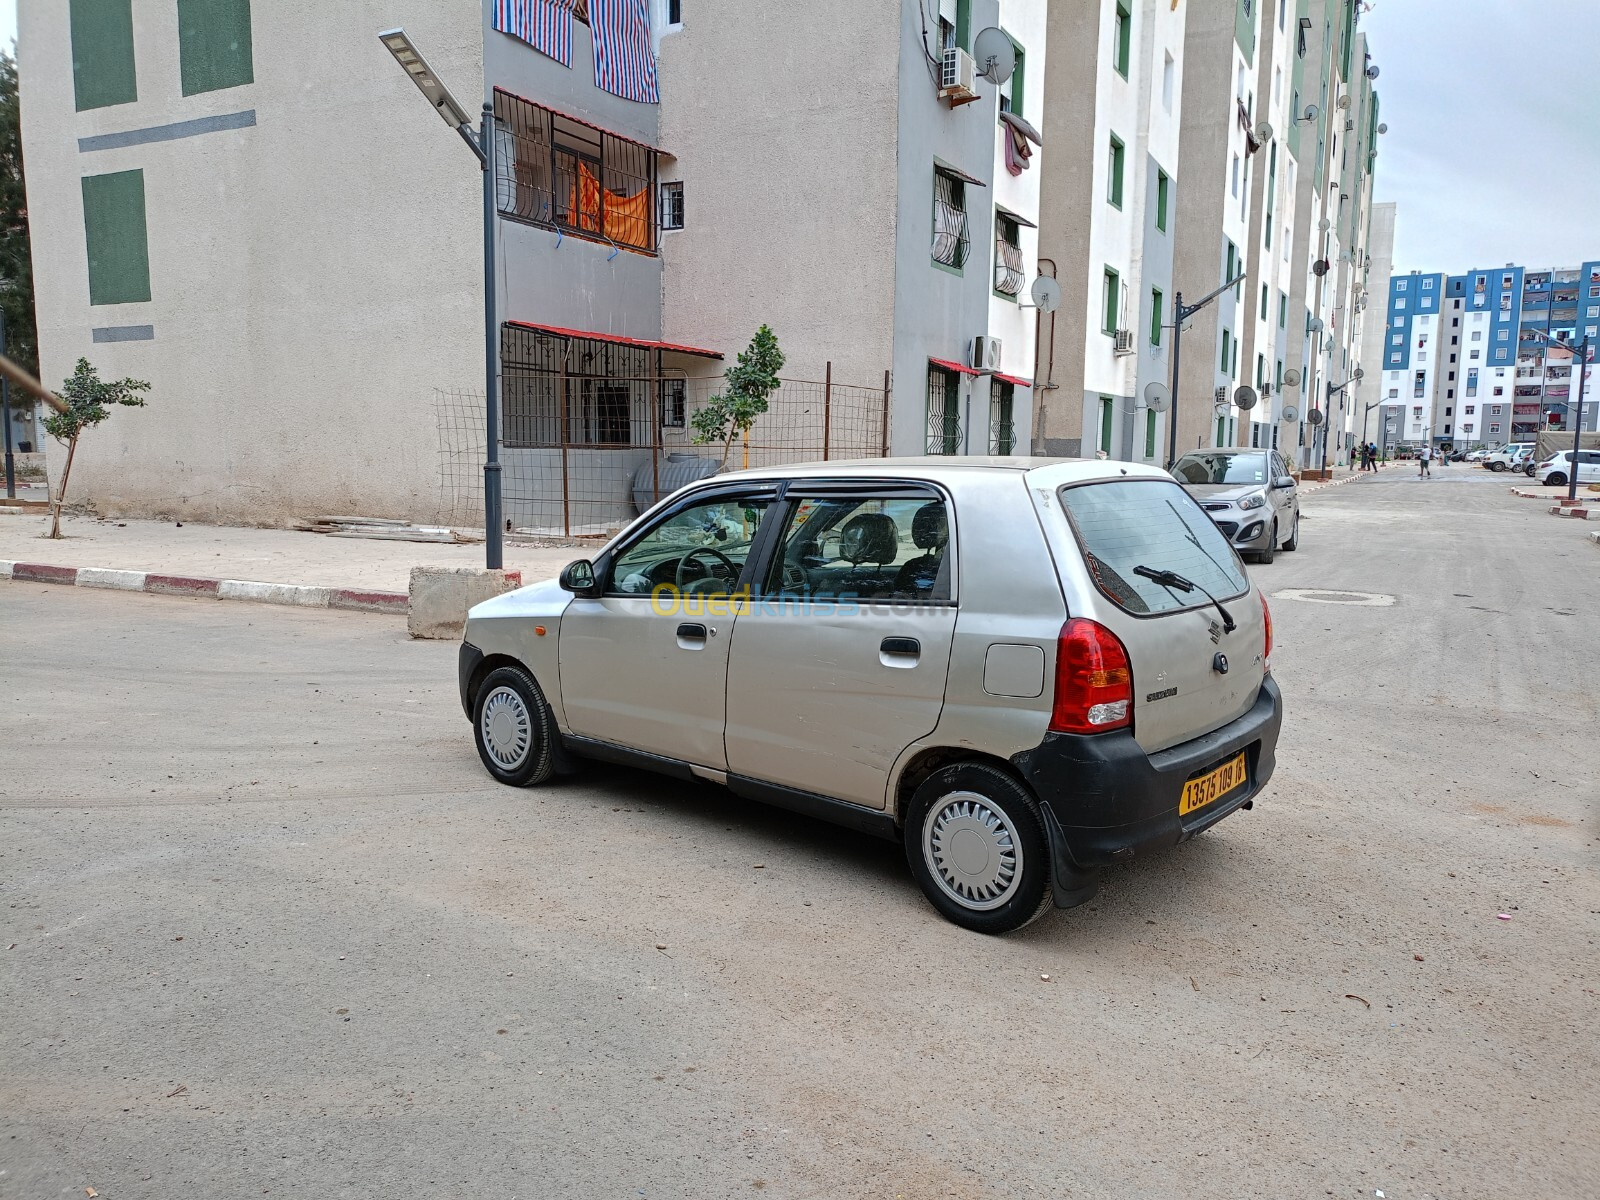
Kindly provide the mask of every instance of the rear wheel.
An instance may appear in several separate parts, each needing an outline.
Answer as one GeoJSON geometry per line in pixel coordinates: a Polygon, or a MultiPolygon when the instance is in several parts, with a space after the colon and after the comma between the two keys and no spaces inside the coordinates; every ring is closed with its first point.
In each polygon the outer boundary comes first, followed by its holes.
{"type": "Polygon", "coordinates": [[[544,782],[554,771],[554,743],[558,733],[548,705],[533,677],[521,666],[503,666],[489,673],[480,685],[474,701],[473,718],[475,741],[481,760],[495,780],[513,786],[527,786],[544,782]]]}
{"type": "Polygon", "coordinates": [[[1507,468],[1505,462],[1495,461],[1487,464],[1489,468],[1492,472],[1504,472],[1507,468]]]}
{"type": "Polygon", "coordinates": [[[939,769],[917,788],[906,815],[903,836],[908,865],[931,904],[952,922],[980,933],[997,934],[1014,931],[1039,917],[1051,904],[1049,847],[1038,805],[1025,787],[999,769],[980,763],[957,763],[939,769]]]}
{"type": "Polygon", "coordinates": [[[1568,480],[1565,474],[1559,471],[1552,471],[1543,481],[1546,485],[1559,487],[1567,484],[1568,480]]]}

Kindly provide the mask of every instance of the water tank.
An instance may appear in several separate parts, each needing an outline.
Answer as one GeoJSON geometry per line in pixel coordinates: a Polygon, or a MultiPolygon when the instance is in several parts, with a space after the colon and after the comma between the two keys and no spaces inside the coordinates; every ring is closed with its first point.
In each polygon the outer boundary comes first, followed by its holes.
{"type": "Polygon", "coordinates": [[[658,500],[697,481],[718,473],[722,465],[719,460],[685,452],[675,452],[659,463],[654,482],[658,482],[658,490],[653,490],[652,465],[649,459],[643,462],[633,475],[632,490],[636,512],[642,514],[658,500]]]}

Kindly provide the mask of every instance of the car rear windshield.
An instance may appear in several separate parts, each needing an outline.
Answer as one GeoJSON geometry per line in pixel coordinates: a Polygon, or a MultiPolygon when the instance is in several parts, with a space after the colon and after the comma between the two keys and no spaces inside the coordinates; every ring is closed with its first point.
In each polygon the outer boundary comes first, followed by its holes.
{"type": "Polygon", "coordinates": [[[1241,484],[1264,483],[1267,478],[1266,453],[1234,454],[1192,452],[1182,456],[1172,470],[1181,482],[1192,484],[1241,484]]]}
{"type": "Polygon", "coordinates": [[[1155,615],[1209,603],[1199,588],[1220,600],[1240,596],[1249,586],[1236,554],[1206,512],[1178,484],[1157,480],[1119,480],[1062,488],[1059,495],[1097,588],[1108,598],[1130,613],[1155,615]],[[1187,593],[1135,573],[1135,567],[1177,573],[1198,589],[1187,593]]]}

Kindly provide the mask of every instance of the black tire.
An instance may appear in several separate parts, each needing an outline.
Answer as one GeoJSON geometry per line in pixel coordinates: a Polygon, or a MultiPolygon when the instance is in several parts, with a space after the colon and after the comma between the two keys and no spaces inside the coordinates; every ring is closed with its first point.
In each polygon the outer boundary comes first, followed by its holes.
{"type": "Polygon", "coordinates": [[[1507,468],[1505,463],[1498,461],[1487,463],[1488,468],[1493,472],[1498,473],[1504,472],[1507,468]]]}
{"type": "Polygon", "coordinates": [[[1555,471],[1549,474],[1543,482],[1546,486],[1559,487],[1565,486],[1569,481],[1563,472],[1555,471]]]}
{"type": "Polygon", "coordinates": [[[1261,564],[1266,565],[1273,563],[1275,557],[1277,537],[1277,524],[1274,518],[1269,534],[1265,548],[1256,553],[1256,561],[1261,564]]]}
{"type": "Polygon", "coordinates": [[[474,740],[485,768],[497,781],[512,786],[532,786],[546,781],[553,772],[558,731],[548,704],[532,675],[522,666],[503,666],[489,673],[478,686],[473,705],[474,740]]]}
{"type": "Polygon", "coordinates": [[[1297,512],[1295,516],[1294,521],[1289,539],[1284,543],[1281,549],[1286,552],[1292,552],[1298,549],[1298,530],[1299,516],[1297,512]]]}
{"type": "Polygon", "coordinates": [[[906,813],[903,840],[909,868],[929,901],[945,918],[967,929],[986,934],[1003,934],[1022,928],[1043,914],[1052,904],[1050,851],[1040,810],[1029,790],[1005,772],[982,763],[955,763],[936,770],[917,788],[906,813]],[[956,858],[961,850],[984,861],[965,878],[956,858]],[[964,832],[971,833],[959,848],[954,840],[964,832]]]}

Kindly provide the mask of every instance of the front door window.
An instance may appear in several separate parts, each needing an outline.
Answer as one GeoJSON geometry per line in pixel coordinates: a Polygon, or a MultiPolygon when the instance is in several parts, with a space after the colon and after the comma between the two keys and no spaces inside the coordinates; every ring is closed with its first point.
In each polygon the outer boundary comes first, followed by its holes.
{"type": "Polygon", "coordinates": [[[606,593],[617,596],[656,595],[663,584],[686,594],[726,595],[733,592],[746,564],[757,529],[771,501],[769,497],[745,497],[720,495],[682,509],[661,521],[621,553],[612,566],[606,593]]]}

